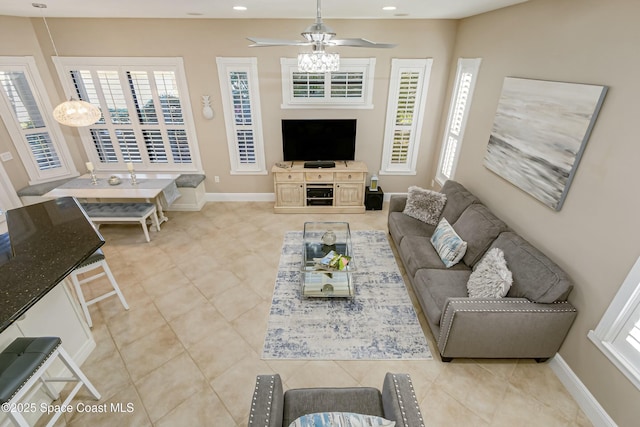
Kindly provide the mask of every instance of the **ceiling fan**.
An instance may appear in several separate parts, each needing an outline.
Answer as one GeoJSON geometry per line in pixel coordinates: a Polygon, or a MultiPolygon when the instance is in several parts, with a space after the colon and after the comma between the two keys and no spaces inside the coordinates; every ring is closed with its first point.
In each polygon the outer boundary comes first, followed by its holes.
{"type": "Polygon", "coordinates": [[[325,47],[330,46],[343,46],[354,47],[377,48],[391,48],[396,46],[395,44],[379,43],[362,38],[334,39],[335,33],[332,28],[323,23],[321,15],[321,0],[317,0],[317,14],[315,23],[306,28],[301,34],[305,40],[292,40],[249,37],[247,38],[254,43],[250,47],[289,46],[312,46],[315,52],[323,52],[325,47]]]}

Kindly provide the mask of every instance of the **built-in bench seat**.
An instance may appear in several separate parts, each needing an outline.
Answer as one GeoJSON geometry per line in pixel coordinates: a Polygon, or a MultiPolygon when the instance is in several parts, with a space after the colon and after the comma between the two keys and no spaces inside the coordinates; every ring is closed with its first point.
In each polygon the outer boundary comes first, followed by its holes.
{"type": "Polygon", "coordinates": [[[27,206],[33,204],[42,202],[51,199],[49,198],[44,198],[43,195],[69,181],[74,178],[67,178],[43,183],[26,186],[18,190],[17,193],[21,200],[23,205],[27,206]]]}
{"type": "Polygon", "coordinates": [[[147,242],[151,242],[147,226],[147,220],[150,216],[157,231],[161,230],[155,204],[151,203],[125,202],[102,202],[100,203],[83,203],[81,204],[90,219],[98,226],[102,223],[139,222],[143,229],[147,242]]]}
{"type": "Polygon", "coordinates": [[[206,176],[203,174],[181,174],[176,180],[176,186],[179,188],[196,188],[205,180],[206,176]]]}
{"type": "Polygon", "coordinates": [[[196,211],[201,209],[205,202],[205,194],[204,181],[206,177],[204,174],[181,174],[176,180],[176,185],[181,195],[171,206],[165,207],[165,210],[172,211],[196,211]]]}
{"type": "MultiPolygon", "coordinates": [[[[181,195],[171,206],[163,206],[164,210],[172,211],[193,211],[200,210],[205,202],[205,197],[204,181],[206,177],[204,174],[181,174],[176,180],[176,185],[181,195]]],[[[27,186],[17,191],[18,195],[25,206],[49,200],[50,198],[43,197],[44,194],[62,185],[74,178],[67,178],[65,179],[27,186]]]]}

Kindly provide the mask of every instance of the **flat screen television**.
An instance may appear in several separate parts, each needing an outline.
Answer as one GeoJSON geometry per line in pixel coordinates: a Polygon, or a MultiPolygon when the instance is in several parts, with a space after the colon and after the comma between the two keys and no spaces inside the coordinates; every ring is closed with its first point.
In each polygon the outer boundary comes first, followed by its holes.
{"type": "Polygon", "coordinates": [[[356,124],[356,119],[282,119],[282,132],[284,161],[332,161],[355,160],[356,124]]]}

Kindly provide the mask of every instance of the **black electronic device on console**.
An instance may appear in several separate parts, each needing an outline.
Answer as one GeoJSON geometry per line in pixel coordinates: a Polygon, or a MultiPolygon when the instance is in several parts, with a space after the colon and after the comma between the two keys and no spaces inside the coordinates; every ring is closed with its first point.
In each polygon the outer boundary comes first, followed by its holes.
{"type": "Polygon", "coordinates": [[[333,161],[306,161],[304,164],[304,168],[331,168],[335,167],[335,162],[333,161]]]}

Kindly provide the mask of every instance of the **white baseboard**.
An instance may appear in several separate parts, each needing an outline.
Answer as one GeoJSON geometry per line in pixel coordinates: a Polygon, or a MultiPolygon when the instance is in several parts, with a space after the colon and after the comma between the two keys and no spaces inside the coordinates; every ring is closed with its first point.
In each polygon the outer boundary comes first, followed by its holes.
{"type": "MultiPolygon", "coordinates": [[[[275,202],[275,193],[205,193],[205,201],[210,202],[275,202]]],[[[406,195],[406,193],[385,193],[383,200],[388,202],[391,196],[395,194],[401,194],[406,195]]]]}
{"type": "Polygon", "coordinates": [[[578,404],[586,416],[595,427],[616,427],[617,425],[613,420],[606,412],[595,398],[583,384],[560,355],[556,354],[549,362],[550,367],[578,404]]]}
{"type": "Polygon", "coordinates": [[[205,200],[208,202],[275,202],[275,193],[205,193],[205,200]]]}

